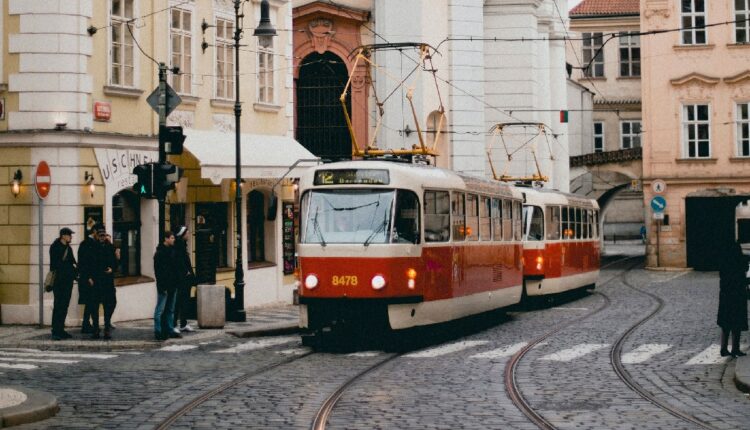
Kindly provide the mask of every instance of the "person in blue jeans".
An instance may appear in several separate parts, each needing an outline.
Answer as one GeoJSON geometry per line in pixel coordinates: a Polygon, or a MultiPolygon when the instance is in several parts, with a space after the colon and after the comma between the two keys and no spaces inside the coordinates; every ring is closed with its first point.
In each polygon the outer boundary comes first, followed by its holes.
{"type": "Polygon", "coordinates": [[[155,339],[160,341],[168,339],[170,337],[182,337],[178,334],[174,333],[173,320],[174,308],[178,277],[176,256],[174,248],[175,238],[174,233],[170,231],[166,231],[164,235],[163,242],[159,244],[154,255],[154,266],[156,279],[157,297],[157,301],[154,313],[154,329],[155,339]]]}

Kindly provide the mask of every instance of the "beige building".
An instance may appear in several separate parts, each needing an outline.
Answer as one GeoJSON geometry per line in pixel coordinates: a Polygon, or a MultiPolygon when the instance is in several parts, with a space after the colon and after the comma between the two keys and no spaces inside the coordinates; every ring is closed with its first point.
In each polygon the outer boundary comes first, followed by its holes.
{"type": "MultiPolygon", "coordinates": [[[[135,165],[158,160],[158,116],[145,100],[158,85],[158,62],[179,67],[179,74],[169,73],[168,82],[183,101],[168,117],[167,124],[184,126],[187,137],[184,154],[168,158],[185,169],[183,178],[167,198],[167,229],[186,224],[192,233],[189,244],[199,279],[231,286],[234,279],[235,252],[234,151],[235,143],[234,8],[231,0],[0,0],[0,103],[0,173],[5,185],[0,187],[0,316],[2,323],[32,323],[39,320],[39,200],[33,189],[35,167],[42,159],[50,165],[52,186],[44,205],[43,244],[43,274],[49,263],[48,249],[62,226],[74,229],[74,250],[93,221],[104,221],[122,255],[116,277],[118,302],[114,320],[151,317],[155,300],[152,256],[158,241],[157,201],[141,198],[131,188],[137,178],[131,173],[135,165]],[[14,177],[20,186],[16,196],[13,191],[14,177]]],[[[260,0],[243,3],[244,33],[240,50],[242,177],[243,261],[245,282],[244,307],[291,300],[294,241],[293,223],[285,218],[294,210],[294,189],[291,177],[282,178],[296,160],[314,158],[293,139],[292,32],[282,31],[267,45],[251,35],[259,20],[260,0]],[[267,216],[271,194],[280,197],[274,216],[267,216]]],[[[292,28],[292,7],[290,1],[270,0],[271,25],[280,30],[292,28]]],[[[68,315],[68,324],[80,321],[75,292],[68,315]]],[[[50,323],[51,293],[44,293],[45,322],[50,323]]]]}
{"type": "Polygon", "coordinates": [[[749,6],[746,2],[722,1],[685,1],[641,0],[641,30],[646,32],[673,29],[681,29],[642,37],[644,55],[642,63],[643,148],[644,198],[647,208],[657,193],[665,198],[664,220],[657,237],[657,223],[653,219],[653,210],[649,208],[647,212],[650,235],[648,249],[648,265],[653,266],[694,267],[698,269],[715,269],[725,240],[735,238],[735,208],[739,194],[750,192],[750,46],[749,6]],[[702,24],[725,23],[706,27],[702,24]]]}
{"type": "Polygon", "coordinates": [[[642,175],[642,166],[640,162],[642,138],[641,87],[641,44],[638,0],[584,0],[570,11],[570,34],[573,39],[567,46],[567,61],[572,67],[571,78],[593,93],[593,122],[583,127],[589,146],[578,148],[580,152],[570,151],[575,158],[571,166],[571,190],[597,198],[616,187],[626,184],[603,208],[603,232],[606,240],[639,238],[644,219],[643,197],[639,186],[629,186],[634,180],[637,184],[642,175]]]}

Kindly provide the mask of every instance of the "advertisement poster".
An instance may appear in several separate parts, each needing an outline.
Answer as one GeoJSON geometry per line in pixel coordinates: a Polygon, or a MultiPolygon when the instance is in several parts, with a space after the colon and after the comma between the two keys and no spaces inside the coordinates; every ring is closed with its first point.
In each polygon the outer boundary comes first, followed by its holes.
{"type": "Polygon", "coordinates": [[[294,202],[282,202],[282,215],[283,213],[282,224],[283,264],[283,273],[286,275],[294,273],[294,256],[295,252],[294,231],[294,202]]]}

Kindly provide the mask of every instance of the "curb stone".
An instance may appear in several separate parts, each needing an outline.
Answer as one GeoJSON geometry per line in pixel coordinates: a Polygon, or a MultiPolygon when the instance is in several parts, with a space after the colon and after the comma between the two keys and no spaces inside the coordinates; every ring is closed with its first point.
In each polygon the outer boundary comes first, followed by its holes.
{"type": "Polygon", "coordinates": [[[26,397],[19,405],[14,402],[6,403],[12,406],[6,407],[2,407],[2,396],[0,396],[0,428],[13,426],[40,421],[55,416],[60,409],[56,397],[48,393],[16,386],[0,386],[0,393],[5,392],[7,397],[20,398],[26,397]]]}

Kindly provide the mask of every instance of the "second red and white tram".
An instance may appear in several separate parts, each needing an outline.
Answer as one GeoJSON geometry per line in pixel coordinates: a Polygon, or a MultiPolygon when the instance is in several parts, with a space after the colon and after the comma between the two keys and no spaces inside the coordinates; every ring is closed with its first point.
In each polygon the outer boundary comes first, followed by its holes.
{"type": "Polygon", "coordinates": [[[599,209],[596,200],[550,190],[528,188],[523,191],[524,199],[524,273],[525,295],[530,296],[553,294],[583,287],[593,287],[598,280],[600,264],[599,209]]]}
{"type": "Polygon", "coordinates": [[[300,276],[299,296],[301,325],[313,331],[334,325],[381,322],[383,328],[400,329],[443,322],[504,307],[520,301],[523,281],[522,254],[522,189],[503,183],[461,175],[435,167],[386,161],[352,161],[327,164],[312,169],[301,178],[300,244],[298,249],[300,276]]]}

